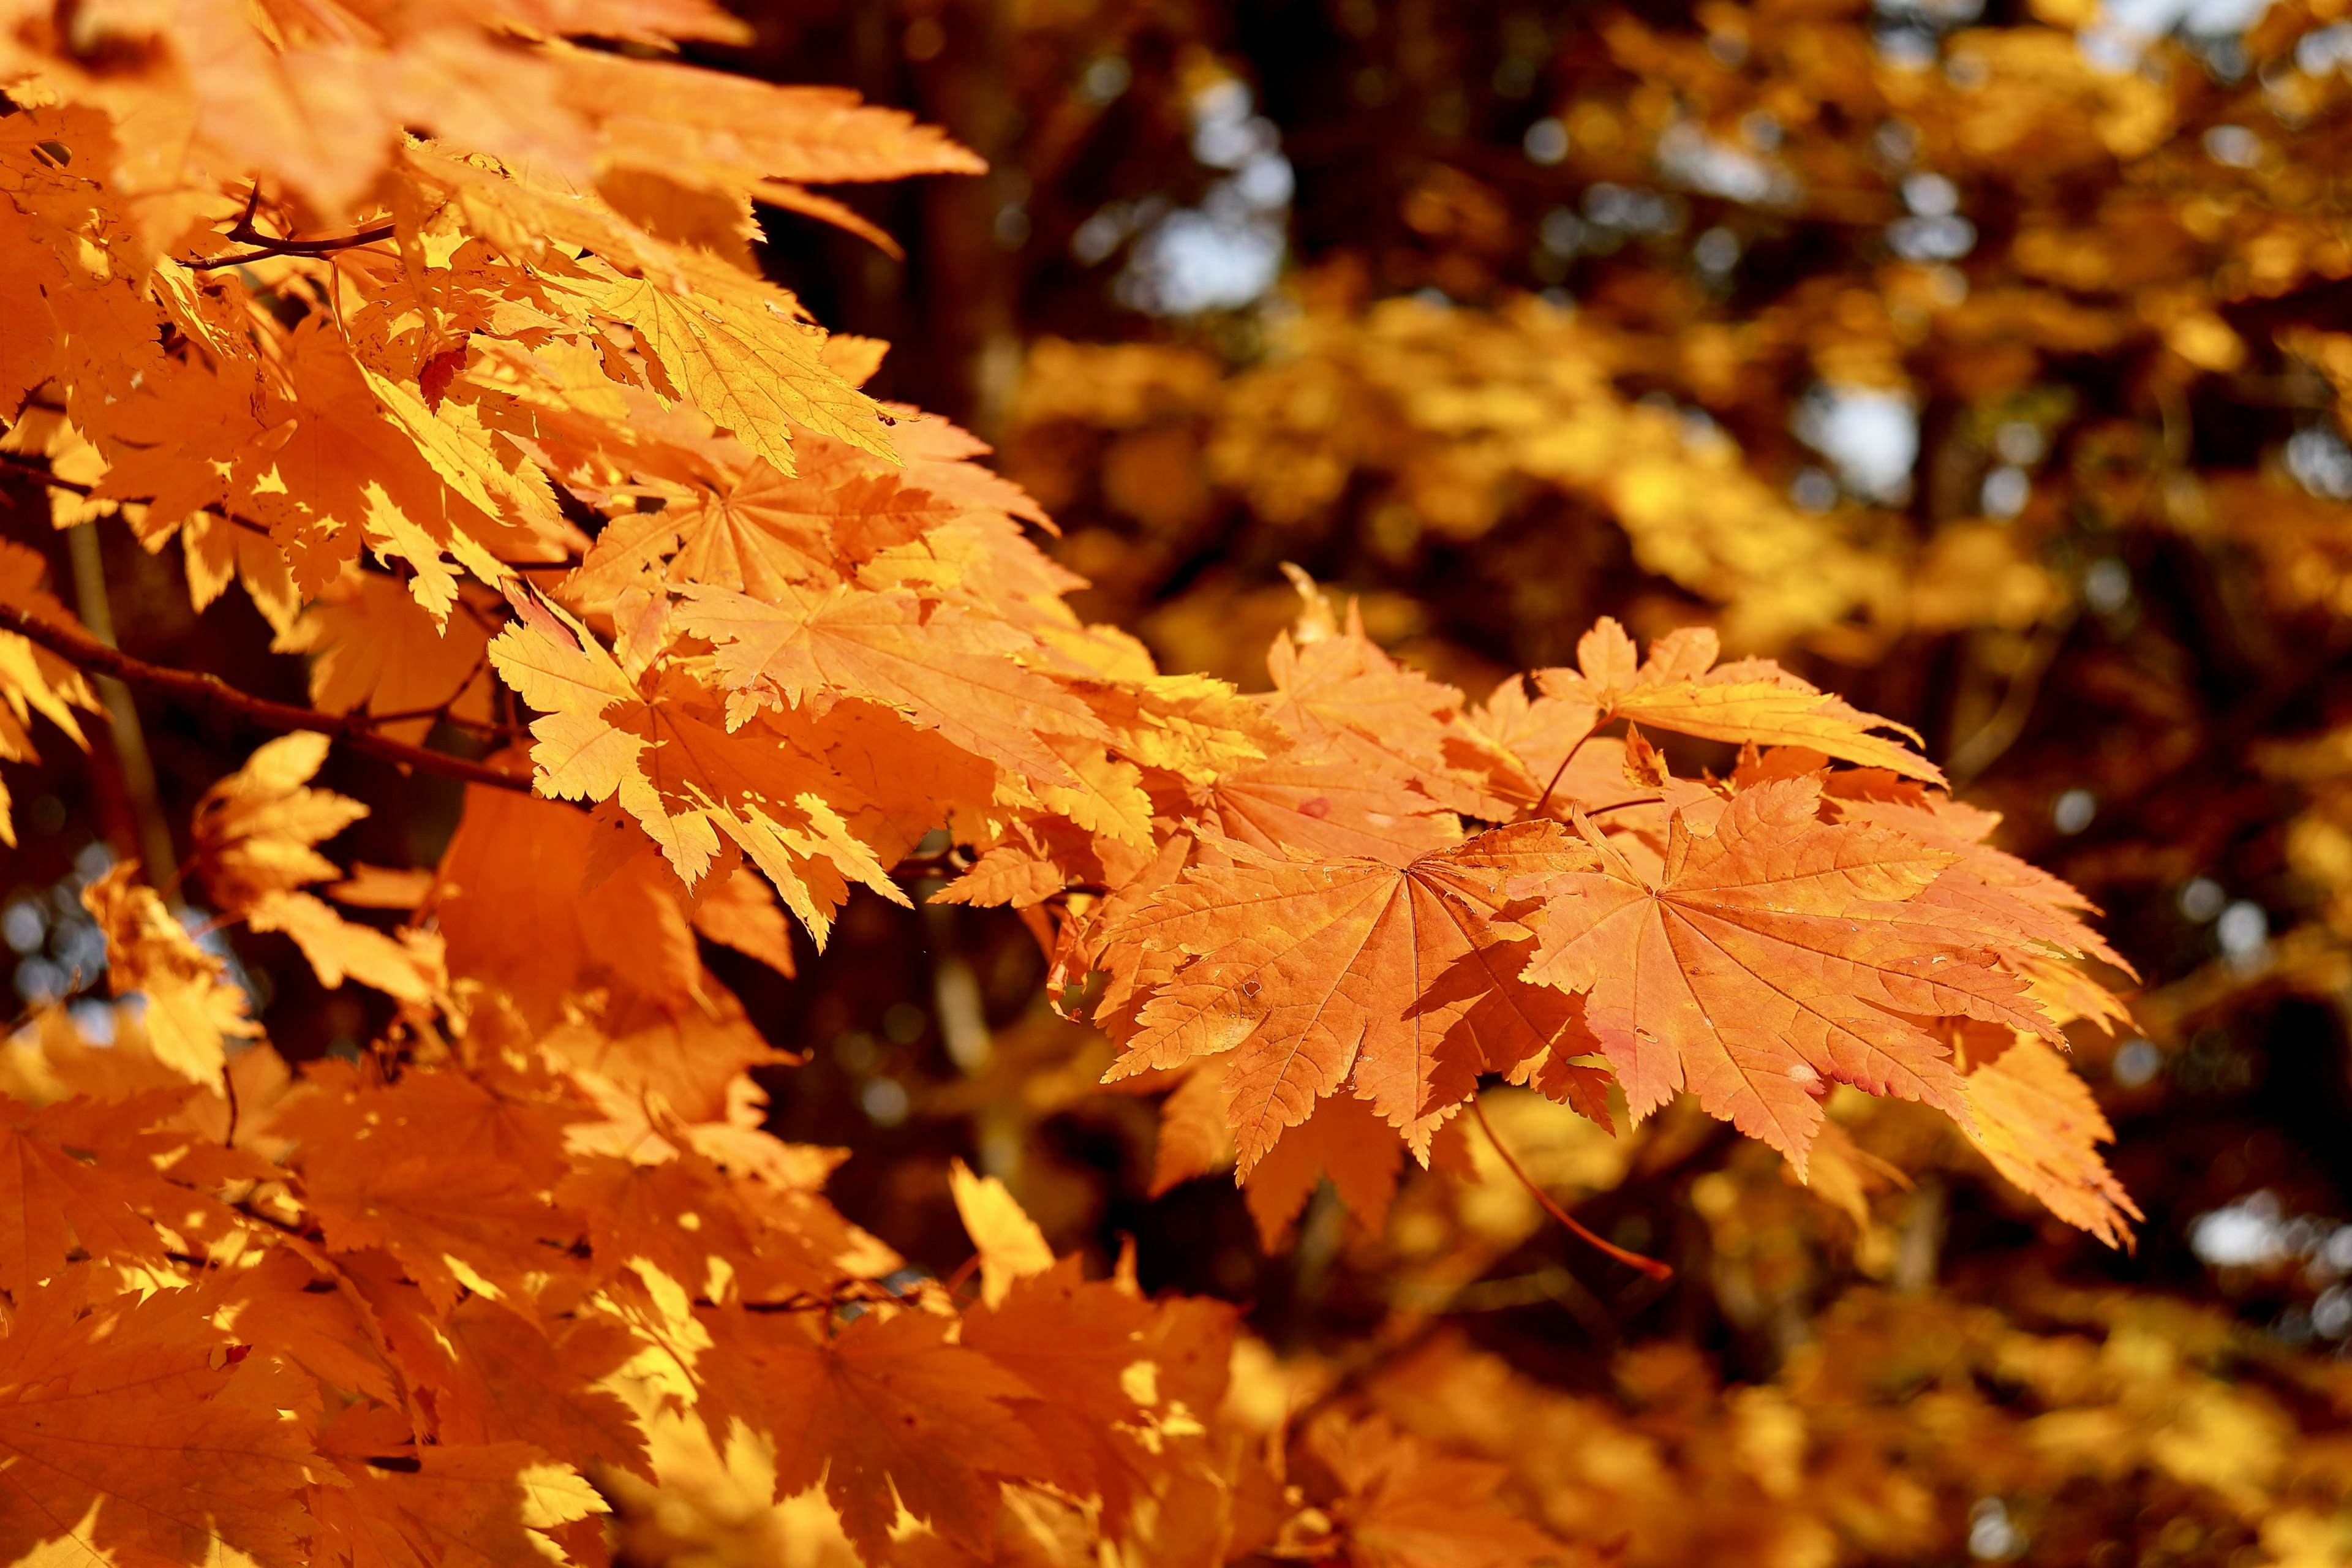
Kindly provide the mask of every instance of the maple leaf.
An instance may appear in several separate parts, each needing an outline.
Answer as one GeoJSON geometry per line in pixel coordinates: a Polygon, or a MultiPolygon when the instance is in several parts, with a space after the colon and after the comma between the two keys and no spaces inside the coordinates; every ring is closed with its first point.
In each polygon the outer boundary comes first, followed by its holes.
{"type": "Polygon", "coordinates": [[[2093,1095],[2056,1052],[2037,1038],[2021,1037],[1997,1058],[1969,1073],[1963,1084],[1971,1117],[1966,1128],[1971,1142],[2003,1176],[2066,1222],[2097,1236],[2111,1247],[2130,1247],[2133,1236],[2125,1218],[2141,1219],[2141,1212],[2095,1151],[2096,1143],[2114,1141],[2114,1132],[2093,1095]]]}
{"type": "Polygon", "coordinates": [[[178,1568],[215,1558],[224,1548],[288,1568],[310,1561],[299,1542],[298,1499],[320,1466],[302,1423],[281,1417],[271,1368],[227,1358],[231,1337],[205,1321],[216,1299],[194,1289],[93,1299],[82,1271],[18,1296],[10,1332],[0,1342],[0,1549],[14,1561],[37,1560],[45,1546],[60,1561],[121,1563],[125,1568],[178,1568]]]}
{"type": "Polygon", "coordinates": [[[226,909],[257,931],[283,931],[293,939],[325,985],[337,987],[347,975],[406,1003],[425,1004],[446,991],[438,940],[424,931],[405,931],[400,940],[347,920],[314,896],[294,890],[301,885],[340,876],[340,868],[312,847],[369,815],[366,805],[337,793],[306,787],[329,753],[327,736],[299,731],[266,743],[235,773],[215,784],[199,803],[194,827],[197,858],[210,889],[226,909]]]}
{"type": "Polygon", "coordinates": [[[626,61],[603,53],[566,52],[563,56],[569,89],[582,108],[597,118],[607,135],[607,155],[618,162],[674,169],[694,183],[719,185],[751,184],[766,177],[816,184],[897,179],[922,174],[980,174],[986,166],[976,155],[899,110],[862,104],[855,91],[832,87],[782,86],[662,62],[626,61]]]}
{"type": "Polygon", "coordinates": [[[1438,1112],[1466,1096],[1479,1071],[1502,1070],[1549,1046],[1570,1016],[1565,999],[1517,983],[1531,951],[1529,932],[1507,915],[1507,885],[1587,860],[1583,848],[1548,823],[1506,827],[1398,867],[1383,860],[1236,858],[1230,868],[1199,867],[1118,919],[1102,935],[1115,981],[1103,1004],[1116,1016],[1149,984],[1112,1079],[1238,1047],[1228,1080],[1244,1175],[1324,1098],[1351,1081],[1385,1120],[1424,1152],[1438,1112]]]}
{"type": "Polygon", "coordinates": [[[543,1561],[545,1531],[608,1511],[609,1504],[571,1467],[548,1461],[531,1445],[517,1442],[478,1446],[436,1445],[414,1448],[383,1443],[390,1432],[369,1429],[368,1413],[356,1407],[321,1430],[320,1449],[339,1461],[341,1487],[313,1489],[310,1508],[320,1529],[320,1560],[360,1567],[379,1563],[406,1568],[467,1568],[543,1561]]]}
{"type": "Polygon", "coordinates": [[[593,1460],[628,1468],[652,1479],[643,1434],[624,1401],[596,1384],[640,1351],[642,1343],[614,1319],[586,1315],[543,1326],[527,1321],[516,1312],[476,1298],[462,1303],[451,1315],[446,1330],[452,1351],[446,1367],[426,1374],[443,1391],[436,1403],[442,1442],[462,1446],[528,1442],[543,1453],[576,1464],[593,1460]]]}
{"type": "Polygon", "coordinates": [[[1870,731],[1893,728],[1918,740],[1903,727],[1862,712],[1790,675],[1767,660],[1743,660],[1717,669],[1717,638],[1711,627],[1686,627],[1654,642],[1648,658],[1637,665],[1633,642],[1615,621],[1605,617],[1579,642],[1579,668],[1539,670],[1536,679],[1546,696],[1591,708],[1595,724],[1623,718],[1661,729],[1719,741],[1811,747],[1843,760],[1940,784],[1942,773],[1913,752],[1870,731]]]}
{"type": "Polygon", "coordinates": [[[504,679],[545,716],[532,721],[540,792],[569,799],[615,800],[650,834],[684,883],[697,884],[719,853],[721,835],[758,866],[820,944],[847,889],[845,875],[902,904],[906,898],[836,806],[858,801],[858,791],[823,762],[823,749],[800,731],[804,745],[780,744],[797,716],[781,713],[770,724],[739,716],[731,727],[722,725],[701,688],[681,674],[644,696],[607,650],[543,612],[510,626],[491,645],[491,657],[504,679]]]}
{"type": "Polygon", "coordinates": [[[1346,761],[1370,773],[1405,780],[1439,806],[1463,814],[1497,818],[1509,814],[1493,805],[1476,782],[1485,763],[1483,737],[1462,721],[1460,692],[1398,665],[1364,636],[1360,612],[1351,604],[1345,629],[1300,646],[1287,632],[1278,637],[1268,655],[1267,668],[1276,689],[1267,699],[1269,714],[1300,741],[1306,753],[1346,761]]]}
{"type": "Polygon", "coordinates": [[[1011,1406],[1036,1436],[1041,1448],[1057,1463],[1048,1476],[1074,1496],[1102,1496],[1113,1529],[1125,1519],[1150,1457],[1128,1434],[1143,1429],[1150,1406],[1160,1404],[1157,1371],[1146,1336],[1159,1316],[1152,1304],[1112,1280],[1086,1281],[1078,1258],[1072,1257],[1009,1285],[1000,1299],[966,1316],[961,1340],[1041,1395],[1011,1406]]]}
{"type": "MultiPolygon", "coordinates": [[[[2137,978],[2134,967],[2081,917],[2098,911],[2078,890],[2047,872],[1995,847],[1989,840],[2000,821],[2000,816],[1871,769],[1832,773],[1823,786],[1840,820],[1878,823],[1958,858],[1918,898],[1921,903],[1947,909],[1955,919],[1968,923],[2021,973],[2029,973],[2039,950],[2091,957],[2137,978]]],[[[1800,754],[1783,766],[1801,769],[1809,759],[1800,754]]],[[[2117,1016],[2111,1004],[2090,1016],[2117,1016]]]]}
{"type": "Polygon", "coordinates": [[[229,1283],[226,1321],[244,1341],[297,1363],[324,1384],[358,1394],[386,1406],[397,1405],[400,1396],[381,1336],[375,1332],[366,1298],[324,1261],[293,1247],[274,1247],[229,1283]]]}
{"type": "Polygon", "coordinates": [[[76,1251],[91,1258],[150,1267],[163,1264],[167,1251],[152,1223],[157,1215],[179,1219],[192,1194],[157,1173],[157,1158],[184,1148],[186,1138],[141,1131],[177,1109],[186,1091],[152,1090],[132,1100],[107,1106],[80,1097],[38,1110],[0,1095],[0,1289],[20,1303],[33,1288],[59,1272],[76,1251]]]}
{"type": "Polygon", "coordinates": [[[1231,1122],[1231,1094],[1224,1089],[1223,1070],[1213,1058],[1186,1070],[1173,1091],[1161,1103],[1150,1195],[1157,1198],[1181,1184],[1216,1170],[1236,1159],[1231,1122]]]}
{"type": "Polygon", "coordinates": [[[796,973],[789,929],[771,887],[754,873],[740,868],[724,877],[707,880],[690,915],[695,931],[709,940],[756,959],[789,978],[796,973]]]}
{"type": "Polygon", "coordinates": [[[1402,863],[1460,840],[1459,819],[1412,787],[1409,775],[1394,772],[1384,774],[1345,762],[1302,762],[1281,758],[1236,769],[1192,792],[1191,803],[1202,827],[1268,854],[1290,848],[1322,856],[1370,858],[1402,863]]]}
{"type": "Polygon", "coordinates": [[[323,985],[334,989],[347,977],[407,1004],[425,1005],[447,996],[447,980],[439,936],[415,929],[404,930],[396,939],[373,928],[345,919],[321,900],[307,893],[274,891],[263,895],[244,911],[247,927],[257,931],[282,931],[292,939],[323,985]]]}
{"type": "Polygon", "coordinates": [[[657,511],[620,519],[606,529],[563,591],[583,604],[610,603],[625,587],[659,576],[679,584],[697,583],[740,591],[764,601],[775,599],[793,584],[835,581],[842,563],[871,552],[867,541],[901,542],[962,512],[879,472],[880,461],[847,447],[810,437],[803,472],[789,477],[760,458],[716,489],[702,489],[657,511]]]}
{"type": "Polygon", "coordinates": [[[686,630],[712,641],[729,691],[730,724],[757,708],[858,697],[890,706],[961,747],[1054,785],[1072,783],[1076,775],[1044,737],[1060,735],[1101,740],[1108,733],[1082,700],[1018,662],[1030,645],[1014,631],[947,606],[930,610],[908,591],[859,592],[842,584],[818,594],[788,587],[777,604],[763,604],[742,594],[698,585],[689,588],[680,622],[686,630]]]}
{"type": "Polygon", "coordinates": [[[658,858],[632,856],[591,887],[581,886],[599,840],[599,827],[588,815],[553,804],[472,785],[464,816],[440,865],[437,917],[453,973],[498,985],[534,1026],[544,1027],[560,1018],[565,997],[614,984],[675,1010],[708,991],[689,924],[658,858]]]}
{"type": "Polygon", "coordinates": [[[950,1165],[950,1192],[961,1219],[978,1250],[984,1305],[992,1308],[1002,1304],[1017,1281],[1052,1269],[1055,1261],[1045,1237],[1002,1182],[994,1177],[976,1177],[960,1159],[950,1165]]]}
{"type": "Polygon", "coordinates": [[[240,912],[267,894],[339,876],[340,868],[313,847],[369,815],[366,805],[337,793],[305,787],[329,755],[330,741],[324,734],[295,732],[261,746],[236,773],[215,784],[199,802],[193,828],[198,854],[205,865],[207,885],[226,909],[240,912]]]}
{"type": "Polygon", "coordinates": [[[1511,1475],[1503,1464],[1437,1455],[1379,1414],[1354,1420],[1337,1411],[1325,1413],[1310,1426],[1304,1440],[1307,1450],[1327,1465],[1343,1491],[1329,1510],[1342,1550],[1355,1568],[1518,1568],[1559,1558],[1561,1543],[1507,1509],[1498,1494],[1511,1475]]]}
{"type": "Polygon", "coordinates": [[[950,1540],[978,1551],[993,1532],[999,1480],[1053,1473],[1051,1460],[1014,1414],[1010,1402],[1036,1397],[1036,1391],[987,1358],[949,1341],[950,1322],[913,1313],[859,1319],[832,1335],[798,1316],[706,1310],[698,1314],[723,1362],[741,1373],[725,1394],[705,1384],[705,1409],[744,1407],[755,1426],[774,1437],[778,1494],[796,1493],[822,1482],[851,1541],[867,1561],[880,1561],[900,1506],[950,1540]]]}
{"type": "Polygon", "coordinates": [[[1600,864],[1519,889],[1547,898],[1528,978],[1587,994],[1586,1016],[1639,1120],[1686,1088],[1706,1110],[1787,1153],[1799,1171],[1822,1114],[1816,1093],[1832,1081],[1927,1102],[1965,1120],[1966,1101],[1946,1049],[1905,1015],[1962,1015],[2038,1033],[2052,1029],[2018,980],[1997,968],[1990,953],[1955,940],[1940,915],[1913,902],[1954,858],[1883,827],[1821,823],[1819,778],[1770,781],[1734,796],[1711,837],[1697,837],[1680,812],[1672,818],[1663,877],[1651,881],[1580,818],[1600,864]]]}
{"type": "Polygon", "coordinates": [[[797,426],[894,459],[876,404],[824,363],[820,348],[824,333],[808,322],[793,295],[718,263],[687,260],[680,267],[692,284],[691,294],[673,293],[648,280],[626,280],[611,287],[598,305],[602,314],[635,327],[639,342],[676,394],[687,397],[783,475],[794,472],[792,431],[797,426]]]}
{"type": "Polygon", "coordinates": [[[82,890],[82,902],[106,934],[110,985],[115,994],[135,992],[146,997],[145,1030],[157,1059],[193,1081],[216,1080],[227,1059],[227,1040],[257,1038],[260,1026],[248,1016],[246,993],[227,978],[226,963],[200,948],[152,889],[131,880],[138,869],[135,860],[119,863],[82,890]]]}
{"type": "Polygon", "coordinates": [[[387,1088],[365,1089],[350,1065],[313,1062],[305,1069],[314,1088],[278,1109],[271,1130],[298,1142],[292,1163],[300,1177],[303,1203],[318,1217],[330,1248],[339,1253],[382,1247],[406,1266],[437,1312],[447,1313],[467,1289],[501,1300],[527,1298],[527,1275],[546,1266],[536,1258],[541,1242],[568,1243],[572,1227],[548,1200],[548,1191],[568,1168],[562,1152],[562,1126],[587,1117],[582,1107],[505,1100],[452,1071],[418,1076],[387,1088]]]}
{"type": "Polygon", "coordinates": [[[1322,1181],[1328,1178],[1340,1200],[1372,1237],[1382,1236],[1398,1182],[1403,1150],[1383,1133],[1380,1121],[1363,1101],[1344,1096],[1332,1099],[1306,1121],[1286,1131],[1248,1173],[1244,1196],[1265,1252],[1274,1253],[1322,1181]]]}

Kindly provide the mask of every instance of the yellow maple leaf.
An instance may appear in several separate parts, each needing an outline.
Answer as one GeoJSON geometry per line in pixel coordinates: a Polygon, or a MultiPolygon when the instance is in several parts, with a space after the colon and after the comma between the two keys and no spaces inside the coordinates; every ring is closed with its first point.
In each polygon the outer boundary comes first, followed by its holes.
{"type": "Polygon", "coordinates": [[[228,979],[226,962],[202,950],[152,889],[134,881],[138,863],[128,860],[114,867],[83,890],[81,900],[107,937],[110,987],[116,995],[136,991],[147,999],[143,1024],[156,1059],[194,1082],[216,1081],[226,1061],[228,1040],[258,1038],[261,1027],[248,1016],[247,994],[228,979]]]}

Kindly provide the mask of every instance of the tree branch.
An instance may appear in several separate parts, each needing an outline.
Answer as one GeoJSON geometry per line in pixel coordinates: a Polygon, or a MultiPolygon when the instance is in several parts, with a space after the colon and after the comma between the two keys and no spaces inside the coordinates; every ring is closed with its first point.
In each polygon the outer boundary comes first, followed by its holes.
{"type": "MultiPolygon", "coordinates": [[[[17,475],[50,488],[86,498],[95,494],[97,486],[59,477],[45,465],[32,462],[15,455],[0,452],[0,472],[17,475]]],[[[200,510],[248,531],[268,537],[269,528],[257,521],[228,511],[219,505],[207,505],[200,510]]],[[[123,504],[148,504],[148,498],[121,498],[123,504]]]]}
{"type": "Polygon", "coordinates": [[[37,619],[15,607],[0,604],[0,630],[19,634],[88,672],[112,677],[127,685],[238,717],[267,730],[323,733],[362,752],[404,765],[488,786],[530,794],[532,781],[527,776],[463,758],[394,741],[374,731],[367,716],[356,713],[341,715],[268,700],[237,689],[211,674],[154,665],[121,653],[79,632],[37,619]]]}
{"type": "Polygon", "coordinates": [[[257,181],[251,189],[243,214],[223,237],[231,242],[257,247],[242,254],[180,263],[192,270],[210,270],[279,256],[316,257],[370,244],[395,236],[396,225],[388,222],[340,237],[309,240],[262,234],[254,225],[259,200],[257,181]]]}

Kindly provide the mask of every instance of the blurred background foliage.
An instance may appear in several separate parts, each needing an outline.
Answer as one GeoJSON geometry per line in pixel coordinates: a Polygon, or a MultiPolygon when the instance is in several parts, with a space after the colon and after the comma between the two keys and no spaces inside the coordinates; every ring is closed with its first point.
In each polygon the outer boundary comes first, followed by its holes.
{"type": "MultiPolygon", "coordinates": [[[[832,326],[894,342],[874,388],[970,424],[1056,518],[1085,614],[1136,629],[1166,665],[1263,686],[1265,647],[1299,611],[1283,562],[1357,599],[1377,641],[1478,697],[1517,669],[1559,662],[1601,613],[1648,637],[1696,622],[1921,731],[1966,797],[2004,814],[2003,843],[2082,886],[2143,976],[2132,1031],[2074,1041],[2147,1224],[2122,1253],[2065,1228],[1900,1104],[1839,1100],[1843,1177],[1798,1188],[1769,1152],[1673,1113],[1617,1142],[1533,1097],[1496,1090],[1491,1116],[1541,1183],[1600,1232],[1675,1265],[1660,1286],[1564,1237],[1477,1139],[1400,1194],[1383,1235],[1351,1226],[1328,1191],[1269,1252],[1232,1185],[1213,1177],[1156,1192],[1152,1102],[1095,1087],[1108,1045],[1045,1008],[1037,944],[1012,913],[859,902],[790,983],[714,948],[708,959],[797,1066],[763,1070],[777,1132],[853,1150],[835,1185],[845,1212],[942,1275],[969,1254],[946,1180],[954,1157],[1003,1178],[1055,1245],[1108,1263],[1132,1237],[1141,1282],[1246,1306],[1229,1419],[1283,1450],[1301,1495],[1349,1506],[1337,1419],[1506,1468],[1512,1503],[1593,1561],[2352,1563],[2352,9],[2341,0],[802,0],[745,6],[761,41],[711,60],[778,79],[838,81],[940,123],[991,161],[990,175],[840,193],[904,247],[896,254],[788,213],[764,212],[766,265],[832,326]]],[[[259,737],[142,700],[153,785],[111,748],[26,783],[4,920],[18,1000],[70,999],[102,1027],[79,884],[187,810],[259,737]]],[[[60,582],[98,583],[127,649],[299,702],[303,674],[237,596],[192,617],[168,556],[81,562],[43,526],[60,582]]],[[[701,1482],[635,1515],[634,1560],[831,1563],[826,1526],[707,1456],[701,1482]]],[[[265,937],[223,932],[289,1056],[349,1050],[377,1024],[265,937]]],[[[363,862],[430,865],[455,821],[455,787],[338,763],[320,781],[376,808],[338,847],[363,862]]]]}

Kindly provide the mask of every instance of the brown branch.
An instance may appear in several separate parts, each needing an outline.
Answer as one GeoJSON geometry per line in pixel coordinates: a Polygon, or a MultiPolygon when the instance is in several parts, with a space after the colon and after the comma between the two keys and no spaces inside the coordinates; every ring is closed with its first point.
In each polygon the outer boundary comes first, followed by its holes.
{"type": "Polygon", "coordinates": [[[1474,1095],[1468,1103],[1491,1145],[1538,1203],[1559,1223],[1608,1256],[1633,1268],[1654,1280],[1664,1281],[1672,1278],[1674,1271],[1668,1264],[1619,1247],[1584,1226],[1544,1192],[1496,1134],[1478,1099],[1474,1095]]]}
{"type": "Polygon", "coordinates": [[[35,480],[47,486],[85,498],[90,497],[96,487],[91,485],[58,477],[45,465],[34,463],[11,454],[0,453],[0,472],[13,473],[35,480]]]}
{"type": "Polygon", "coordinates": [[[257,181],[251,189],[244,212],[223,237],[233,243],[248,245],[257,247],[242,254],[180,263],[193,270],[210,270],[281,256],[319,257],[394,237],[397,225],[388,222],[342,237],[311,240],[266,235],[254,226],[259,198],[257,181]]]}
{"type": "Polygon", "coordinates": [[[532,788],[530,778],[484,763],[398,742],[374,732],[362,714],[336,714],[268,700],[237,689],[212,674],[159,666],[120,653],[79,631],[39,620],[13,606],[0,605],[0,628],[24,637],[87,671],[111,677],[131,686],[243,719],[266,730],[322,733],[368,755],[476,784],[529,794],[532,788]]]}
{"type": "MultiPolygon", "coordinates": [[[[59,477],[45,465],[31,462],[14,455],[0,452],[0,473],[15,474],[51,488],[86,498],[96,494],[97,486],[59,477]]],[[[216,504],[208,504],[200,510],[236,526],[268,537],[269,528],[257,521],[234,513],[216,504]]],[[[150,504],[152,498],[111,498],[122,504],[150,504]]]]}

